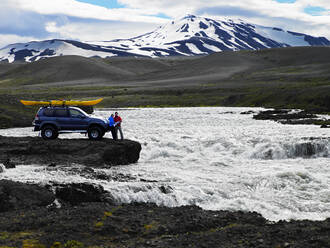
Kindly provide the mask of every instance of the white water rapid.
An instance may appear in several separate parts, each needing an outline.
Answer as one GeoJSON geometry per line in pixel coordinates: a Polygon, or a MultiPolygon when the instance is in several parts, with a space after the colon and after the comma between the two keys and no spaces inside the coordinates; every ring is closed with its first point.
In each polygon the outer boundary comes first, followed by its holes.
{"type": "MultiPolygon", "coordinates": [[[[150,202],[171,207],[190,204],[194,204],[208,210],[232,210],[257,211],[269,220],[292,219],[303,219],[320,220],[330,217],[330,129],[324,129],[311,125],[284,125],[271,121],[258,121],[252,119],[252,114],[244,115],[239,113],[249,110],[258,111],[258,108],[179,108],[118,110],[123,120],[123,129],[125,138],[139,141],[142,145],[141,157],[137,164],[115,167],[108,169],[98,169],[109,174],[120,174],[133,176],[134,180],[109,181],[90,179],[66,169],[48,169],[42,166],[18,166],[14,169],[9,169],[0,174],[0,178],[6,178],[18,181],[47,183],[52,182],[88,182],[100,184],[111,193],[117,201],[127,203],[135,201],[142,202],[150,202]],[[166,189],[167,193],[162,192],[161,186],[166,189]]],[[[13,136],[37,136],[32,132],[32,128],[0,130],[0,135],[13,136]]],[[[101,110],[96,112],[97,115],[108,116],[111,111],[101,110]]],[[[86,137],[78,134],[60,136],[60,138],[86,137]]]]}

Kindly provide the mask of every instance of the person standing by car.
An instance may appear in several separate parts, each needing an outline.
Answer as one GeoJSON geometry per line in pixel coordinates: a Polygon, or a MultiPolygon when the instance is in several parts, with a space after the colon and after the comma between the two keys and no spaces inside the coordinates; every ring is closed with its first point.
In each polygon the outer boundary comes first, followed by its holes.
{"type": "Polygon", "coordinates": [[[115,123],[114,116],[112,113],[111,116],[109,118],[109,124],[110,130],[112,134],[113,140],[117,140],[117,134],[115,128],[115,123]]]}
{"type": "Polygon", "coordinates": [[[117,134],[118,136],[118,130],[119,130],[121,138],[122,141],[124,138],[123,133],[121,127],[122,118],[118,115],[118,112],[115,112],[115,118],[114,116],[115,125],[115,129],[116,135],[118,138],[117,134]]]}

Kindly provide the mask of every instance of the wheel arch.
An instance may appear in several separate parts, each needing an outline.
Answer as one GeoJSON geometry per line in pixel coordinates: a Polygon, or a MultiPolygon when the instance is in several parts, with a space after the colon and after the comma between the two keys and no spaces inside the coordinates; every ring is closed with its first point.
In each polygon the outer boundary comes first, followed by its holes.
{"type": "Polygon", "coordinates": [[[46,126],[51,126],[55,128],[56,130],[60,130],[59,126],[52,122],[47,122],[43,123],[40,127],[40,131],[41,130],[46,126]]]}
{"type": "Polygon", "coordinates": [[[101,129],[103,133],[104,131],[105,133],[105,128],[100,124],[96,123],[92,123],[88,126],[88,130],[89,129],[93,127],[97,127],[101,129]]]}

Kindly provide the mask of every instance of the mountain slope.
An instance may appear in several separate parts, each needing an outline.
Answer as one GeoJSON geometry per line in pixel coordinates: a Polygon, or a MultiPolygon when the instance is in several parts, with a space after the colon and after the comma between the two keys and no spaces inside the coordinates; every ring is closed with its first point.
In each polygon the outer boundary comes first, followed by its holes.
{"type": "Polygon", "coordinates": [[[271,48],[297,46],[330,46],[330,41],[323,37],[315,37],[308,35],[289,31],[285,31],[279,28],[265,27],[258,25],[253,25],[240,20],[236,22],[230,19],[217,20],[189,15],[180,19],[174,20],[158,28],[152,32],[136,37],[129,39],[121,39],[109,41],[97,42],[90,44],[76,41],[64,40],[53,40],[14,44],[8,46],[0,50],[0,61],[6,61],[10,62],[19,61],[26,61],[31,62],[44,58],[65,55],[78,55],[86,57],[98,56],[103,58],[117,56],[146,56],[151,57],[174,56],[183,56],[204,55],[224,51],[251,50],[257,50],[271,48]]]}
{"type": "Polygon", "coordinates": [[[173,21],[163,26],[161,26],[154,31],[138,37],[130,39],[117,40],[108,42],[98,43],[100,45],[106,45],[128,47],[135,52],[139,50],[150,51],[154,51],[156,56],[163,55],[184,55],[207,54],[220,51],[251,50],[255,50],[267,48],[297,46],[323,46],[330,45],[330,41],[325,38],[318,38],[303,34],[287,31],[277,28],[272,28],[249,24],[242,21],[236,22],[230,19],[216,20],[190,15],[181,19],[173,21]]]}
{"type": "Polygon", "coordinates": [[[29,126],[36,110],[28,108],[19,103],[20,99],[32,100],[67,99],[95,99],[101,97],[105,98],[98,107],[112,108],[117,107],[160,106],[253,106],[289,108],[297,108],[330,112],[330,47],[288,47],[254,51],[222,52],[213,54],[208,56],[152,58],[114,57],[105,59],[97,58],[87,58],[76,56],[63,56],[46,59],[31,63],[0,63],[0,127],[29,126]]]}

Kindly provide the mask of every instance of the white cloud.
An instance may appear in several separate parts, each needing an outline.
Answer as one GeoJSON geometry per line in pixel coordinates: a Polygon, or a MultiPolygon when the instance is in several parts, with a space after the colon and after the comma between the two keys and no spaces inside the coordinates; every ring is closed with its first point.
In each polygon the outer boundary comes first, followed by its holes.
{"type": "Polygon", "coordinates": [[[25,36],[21,36],[9,34],[0,34],[0,49],[4,47],[9,44],[16,43],[23,43],[32,41],[36,41],[40,40],[40,39],[33,37],[25,36]]]}
{"type": "Polygon", "coordinates": [[[20,7],[24,10],[38,12],[36,13],[47,15],[56,15],[58,14],[72,16],[82,18],[88,18],[102,20],[116,20],[120,21],[141,22],[160,23],[164,23],[165,20],[162,18],[151,16],[154,12],[148,8],[125,8],[111,9],[86,3],[78,2],[74,0],[58,0],[54,1],[40,0],[15,0],[20,7]]]}
{"type": "Polygon", "coordinates": [[[57,34],[62,38],[85,41],[107,41],[115,39],[122,39],[129,38],[140,35],[146,32],[146,30],[151,30],[155,29],[155,24],[147,23],[116,22],[106,23],[108,22],[98,23],[81,23],[77,22],[73,23],[69,23],[61,26],[57,26],[55,22],[49,22],[46,26],[47,31],[57,34]]]}
{"type": "MultiPolygon", "coordinates": [[[[278,26],[288,29],[320,36],[326,36],[330,39],[330,25],[329,16],[312,16],[304,12],[304,9],[310,6],[317,6],[330,10],[330,0],[298,0],[294,3],[280,3],[274,0],[229,0],[183,0],[179,1],[173,0],[166,0],[148,1],[147,5],[145,0],[119,0],[119,2],[128,6],[131,8],[139,8],[140,5],[153,11],[165,10],[163,12],[169,16],[174,17],[187,13],[200,13],[200,10],[216,8],[226,8],[230,7],[233,9],[242,10],[243,15],[229,16],[243,19],[247,21],[255,22],[257,24],[274,26],[274,22],[278,26]],[[246,11],[254,12],[256,16],[243,16],[246,11]]],[[[229,15],[214,14],[212,15],[206,12],[200,14],[203,14],[207,16],[217,17],[222,16],[227,16],[229,15]]]]}
{"type": "Polygon", "coordinates": [[[117,0],[126,8],[110,9],[73,0],[0,0],[0,44],[7,44],[20,41],[26,41],[30,38],[35,39],[55,38],[89,40],[110,40],[116,38],[127,38],[153,30],[157,26],[169,20],[167,20],[156,16],[162,13],[173,18],[179,17],[189,13],[217,18],[224,17],[240,18],[246,21],[267,26],[276,26],[295,31],[330,38],[330,26],[329,15],[317,16],[311,16],[303,11],[309,6],[318,6],[330,11],[330,0],[298,0],[294,3],[279,3],[274,0],[187,0],[117,0]]]}

